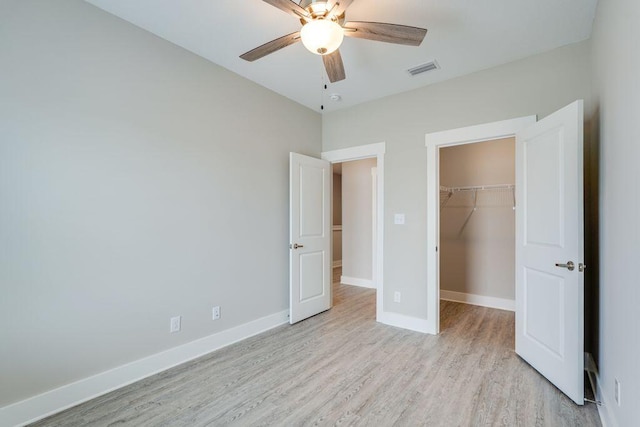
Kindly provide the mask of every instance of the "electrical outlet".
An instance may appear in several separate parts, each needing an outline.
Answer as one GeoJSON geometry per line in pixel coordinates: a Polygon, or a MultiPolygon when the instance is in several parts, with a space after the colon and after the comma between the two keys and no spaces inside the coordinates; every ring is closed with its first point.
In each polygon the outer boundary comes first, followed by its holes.
{"type": "Polygon", "coordinates": [[[619,407],[620,405],[621,407],[621,385],[619,380],[617,379],[615,379],[615,387],[614,391],[615,397],[615,401],[619,407]]]}
{"type": "Polygon", "coordinates": [[[220,308],[219,306],[215,306],[212,310],[212,318],[213,320],[217,320],[220,319],[221,314],[220,313],[220,308]]]}
{"type": "Polygon", "coordinates": [[[401,293],[397,291],[395,292],[394,293],[394,302],[399,303],[401,302],[401,293]]]}
{"type": "Polygon", "coordinates": [[[175,333],[180,331],[181,329],[181,316],[175,316],[177,317],[172,317],[170,320],[170,333],[175,333]]]}

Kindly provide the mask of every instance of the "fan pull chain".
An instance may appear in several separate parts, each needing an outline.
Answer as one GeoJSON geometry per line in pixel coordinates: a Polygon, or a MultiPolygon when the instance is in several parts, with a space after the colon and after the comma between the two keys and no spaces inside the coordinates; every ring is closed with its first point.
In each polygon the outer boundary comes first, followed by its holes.
{"type": "Polygon", "coordinates": [[[324,84],[323,88],[325,89],[322,92],[321,111],[322,110],[324,110],[324,95],[327,88],[327,84],[324,84]]]}
{"type": "Polygon", "coordinates": [[[321,89],[321,93],[320,108],[321,112],[324,110],[325,92],[328,87],[325,80],[324,69],[321,65],[320,70],[321,68],[321,81],[323,89],[321,89]]]}

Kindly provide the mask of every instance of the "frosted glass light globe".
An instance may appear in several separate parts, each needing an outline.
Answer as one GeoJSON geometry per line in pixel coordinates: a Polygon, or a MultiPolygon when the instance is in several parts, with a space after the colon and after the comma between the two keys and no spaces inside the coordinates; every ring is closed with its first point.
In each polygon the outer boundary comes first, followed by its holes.
{"type": "Polygon", "coordinates": [[[303,26],[300,33],[302,42],[305,47],[314,54],[323,55],[329,54],[338,49],[342,42],[344,37],[344,33],[342,27],[335,22],[329,20],[317,19],[309,22],[303,26]]]}

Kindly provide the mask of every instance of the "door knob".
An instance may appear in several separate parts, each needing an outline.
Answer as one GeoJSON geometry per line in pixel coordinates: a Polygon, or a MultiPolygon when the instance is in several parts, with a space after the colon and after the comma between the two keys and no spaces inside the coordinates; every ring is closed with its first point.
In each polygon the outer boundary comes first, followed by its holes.
{"type": "Polygon", "coordinates": [[[293,245],[293,249],[303,248],[305,246],[301,245],[300,245],[296,243],[293,245]]]}
{"type": "Polygon", "coordinates": [[[575,265],[572,261],[568,261],[566,264],[556,263],[555,266],[563,268],[567,268],[569,271],[573,271],[575,269],[575,265]]]}

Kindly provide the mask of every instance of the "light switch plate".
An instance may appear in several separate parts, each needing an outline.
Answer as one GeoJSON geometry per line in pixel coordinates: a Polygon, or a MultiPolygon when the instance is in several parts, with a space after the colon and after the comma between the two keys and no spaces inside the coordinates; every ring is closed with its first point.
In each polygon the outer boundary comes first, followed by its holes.
{"type": "Polygon", "coordinates": [[[400,225],[405,224],[405,214],[400,213],[396,213],[394,216],[394,224],[398,224],[400,225]]]}

